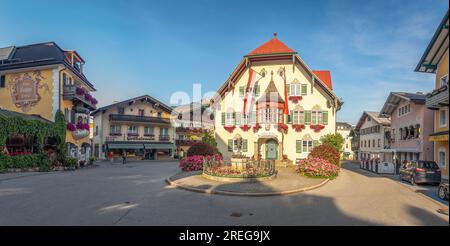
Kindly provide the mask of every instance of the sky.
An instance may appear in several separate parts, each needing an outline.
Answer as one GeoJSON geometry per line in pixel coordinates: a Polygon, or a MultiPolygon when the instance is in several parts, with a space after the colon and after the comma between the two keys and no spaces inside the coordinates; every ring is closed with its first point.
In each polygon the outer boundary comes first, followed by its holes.
{"type": "Polygon", "coordinates": [[[331,70],[334,91],[345,102],[336,119],[356,124],[363,111],[379,111],[390,91],[429,92],[434,88],[434,76],[430,74],[416,73],[414,69],[448,8],[448,0],[357,0],[266,1],[194,0],[176,1],[98,0],[94,1],[0,0],[0,47],[15,46],[54,41],[64,49],[75,50],[85,59],[84,73],[97,89],[94,95],[99,101],[100,106],[146,94],[150,95],[169,105],[171,94],[178,91],[188,92],[192,97],[193,83],[201,84],[202,93],[216,91],[224,82],[245,54],[272,38],[274,32],[278,33],[278,38],[297,52],[310,68],[317,70],[331,70]]]}

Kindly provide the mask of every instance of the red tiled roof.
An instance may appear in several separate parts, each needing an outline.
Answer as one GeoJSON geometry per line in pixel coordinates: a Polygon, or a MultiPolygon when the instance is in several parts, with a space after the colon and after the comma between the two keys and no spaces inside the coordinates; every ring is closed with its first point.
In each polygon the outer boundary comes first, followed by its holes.
{"type": "Polygon", "coordinates": [[[274,33],[274,35],[272,39],[257,48],[249,53],[248,54],[249,56],[254,55],[270,54],[283,53],[295,53],[295,51],[290,48],[285,44],[277,39],[276,37],[276,33],[274,33]]]}
{"type": "Polygon", "coordinates": [[[332,87],[331,72],[327,70],[313,70],[313,72],[319,79],[325,83],[328,88],[332,90],[333,89],[332,87]]]}

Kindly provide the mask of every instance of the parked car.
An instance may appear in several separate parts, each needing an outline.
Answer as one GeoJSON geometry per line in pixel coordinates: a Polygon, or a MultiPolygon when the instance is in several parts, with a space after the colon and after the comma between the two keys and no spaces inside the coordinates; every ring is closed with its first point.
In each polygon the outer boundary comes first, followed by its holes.
{"type": "Polygon", "coordinates": [[[418,160],[420,161],[415,161],[405,162],[400,169],[400,179],[409,181],[412,185],[426,183],[430,183],[439,184],[441,181],[441,171],[438,166],[436,162],[432,161],[424,161],[418,160]]]}
{"type": "Polygon", "coordinates": [[[439,186],[438,193],[439,198],[444,199],[450,200],[449,199],[449,185],[448,181],[442,181],[439,186]]]}

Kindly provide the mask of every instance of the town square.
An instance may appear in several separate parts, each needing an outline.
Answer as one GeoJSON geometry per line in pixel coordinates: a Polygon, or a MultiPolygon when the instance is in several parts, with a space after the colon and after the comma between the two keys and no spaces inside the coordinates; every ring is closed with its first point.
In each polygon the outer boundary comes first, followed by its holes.
{"type": "MultiPolygon", "coordinates": [[[[420,0],[405,3],[386,1],[320,1],[286,1],[292,8],[285,14],[276,14],[277,3],[244,3],[239,11],[224,2],[177,2],[176,9],[164,2],[116,1],[80,1],[80,6],[69,8],[53,16],[37,17],[43,6],[32,7],[30,1],[0,1],[0,9],[6,9],[6,19],[15,20],[20,12],[30,17],[0,27],[0,226],[445,226],[449,225],[448,192],[449,135],[448,84],[449,56],[449,27],[448,2],[420,0]],[[82,9],[96,10],[97,17],[85,13],[82,9]]],[[[203,240],[212,241],[212,234],[196,234],[203,240]]],[[[190,237],[189,230],[185,230],[184,240],[190,237]]]]}

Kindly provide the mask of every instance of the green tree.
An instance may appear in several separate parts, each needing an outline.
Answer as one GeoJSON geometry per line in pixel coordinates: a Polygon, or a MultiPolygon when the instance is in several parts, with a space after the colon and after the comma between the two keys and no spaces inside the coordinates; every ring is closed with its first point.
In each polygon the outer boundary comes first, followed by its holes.
{"type": "Polygon", "coordinates": [[[321,137],[320,140],[322,144],[327,144],[331,145],[337,149],[338,151],[342,151],[341,150],[345,141],[341,134],[337,133],[335,134],[327,134],[321,137]]]}
{"type": "Polygon", "coordinates": [[[205,132],[202,137],[202,141],[206,143],[215,148],[217,148],[217,142],[215,140],[214,136],[212,136],[209,132],[205,132]]]}

